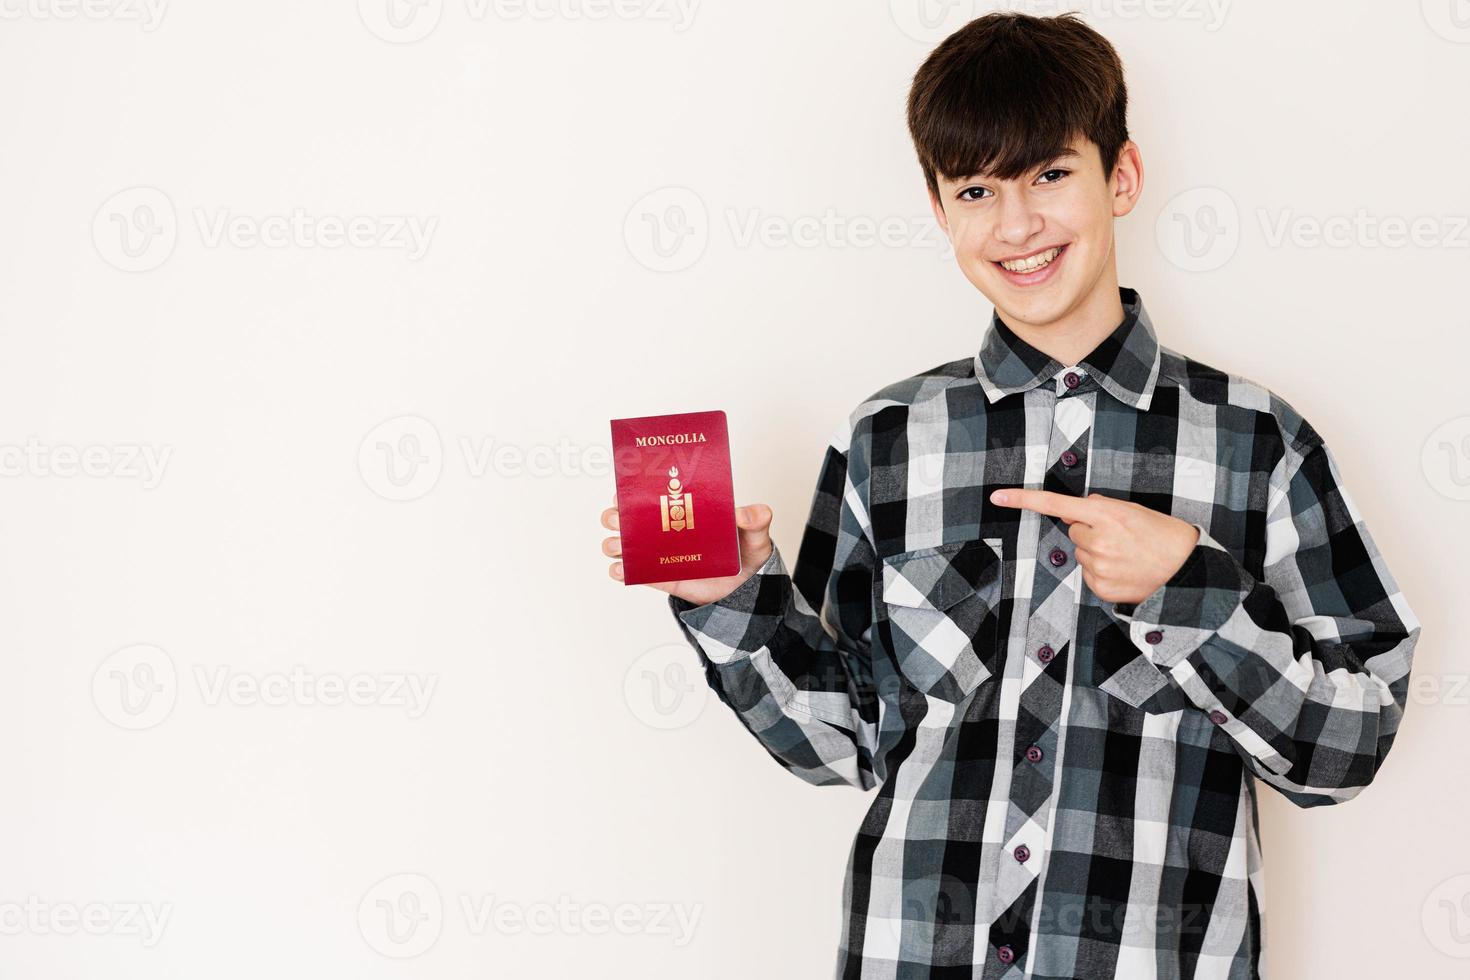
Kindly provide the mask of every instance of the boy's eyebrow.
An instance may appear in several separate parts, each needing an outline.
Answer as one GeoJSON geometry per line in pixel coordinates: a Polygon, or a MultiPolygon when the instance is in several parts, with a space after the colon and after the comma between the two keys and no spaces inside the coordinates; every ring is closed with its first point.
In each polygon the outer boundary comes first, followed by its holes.
{"type": "MultiPolygon", "coordinates": [[[[1074,158],[1080,158],[1081,154],[1076,149],[1068,148],[1054,156],[1047,158],[1040,166],[1055,163],[1065,159],[1074,158]]],[[[980,180],[989,179],[990,175],[986,174],[971,174],[955,178],[959,181],[980,180]]]]}

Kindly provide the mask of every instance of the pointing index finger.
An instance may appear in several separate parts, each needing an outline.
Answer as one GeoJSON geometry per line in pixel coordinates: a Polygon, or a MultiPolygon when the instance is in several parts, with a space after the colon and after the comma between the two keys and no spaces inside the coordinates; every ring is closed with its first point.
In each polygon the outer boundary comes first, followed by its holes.
{"type": "Polygon", "coordinates": [[[1011,488],[992,492],[991,501],[1003,506],[1011,506],[1057,517],[1069,523],[1074,522],[1091,523],[1092,507],[1085,498],[1043,490],[1011,488]]]}

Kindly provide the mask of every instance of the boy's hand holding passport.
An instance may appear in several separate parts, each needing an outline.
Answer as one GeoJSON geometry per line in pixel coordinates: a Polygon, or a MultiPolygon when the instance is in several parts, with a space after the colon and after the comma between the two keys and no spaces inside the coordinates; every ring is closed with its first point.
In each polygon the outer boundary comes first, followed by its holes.
{"type": "Polygon", "coordinates": [[[708,411],[611,420],[611,431],[616,485],[615,506],[603,511],[602,524],[620,534],[604,539],[603,553],[617,559],[608,572],[628,585],[645,584],[701,605],[729,594],[770,556],[770,508],[760,504],[735,508],[727,422],[724,411],[708,411]]]}

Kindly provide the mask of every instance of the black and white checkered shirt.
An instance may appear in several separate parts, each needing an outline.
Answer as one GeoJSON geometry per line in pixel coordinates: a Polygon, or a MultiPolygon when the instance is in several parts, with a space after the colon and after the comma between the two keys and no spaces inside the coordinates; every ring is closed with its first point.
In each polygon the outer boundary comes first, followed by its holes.
{"type": "Polygon", "coordinates": [[[1064,365],[1029,345],[995,315],[978,352],[889,385],[860,403],[828,445],[793,573],[777,548],[754,576],[721,600],[700,606],[670,595],[670,604],[712,687],[780,764],[811,783],[879,787],[849,853],[838,978],[1257,978],[1263,943],[1256,787],[1261,780],[1303,807],[1349,800],[1373,779],[1400,724],[1419,624],[1384,563],[1321,437],[1289,403],[1253,381],[1215,369],[1160,345],[1136,290],[1121,288],[1125,320],[1078,365],[1064,365]],[[1174,576],[1137,605],[1103,602],[1085,586],[1065,521],[988,501],[990,491],[1011,486],[1130,500],[1197,525],[1200,540],[1174,576]]]}

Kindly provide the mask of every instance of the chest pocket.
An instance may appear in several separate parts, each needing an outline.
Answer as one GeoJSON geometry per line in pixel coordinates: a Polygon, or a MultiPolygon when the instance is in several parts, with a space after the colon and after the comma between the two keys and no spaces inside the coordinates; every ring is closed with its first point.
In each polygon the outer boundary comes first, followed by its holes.
{"type": "Polygon", "coordinates": [[[910,551],[883,559],[879,615],[900,672],[921,692],[956,703],[970,694],[993,673],[987,664],[997,644],[998,612],[1004,583],[1004,563],[1001,538],[973,539],[910,551]]]}

